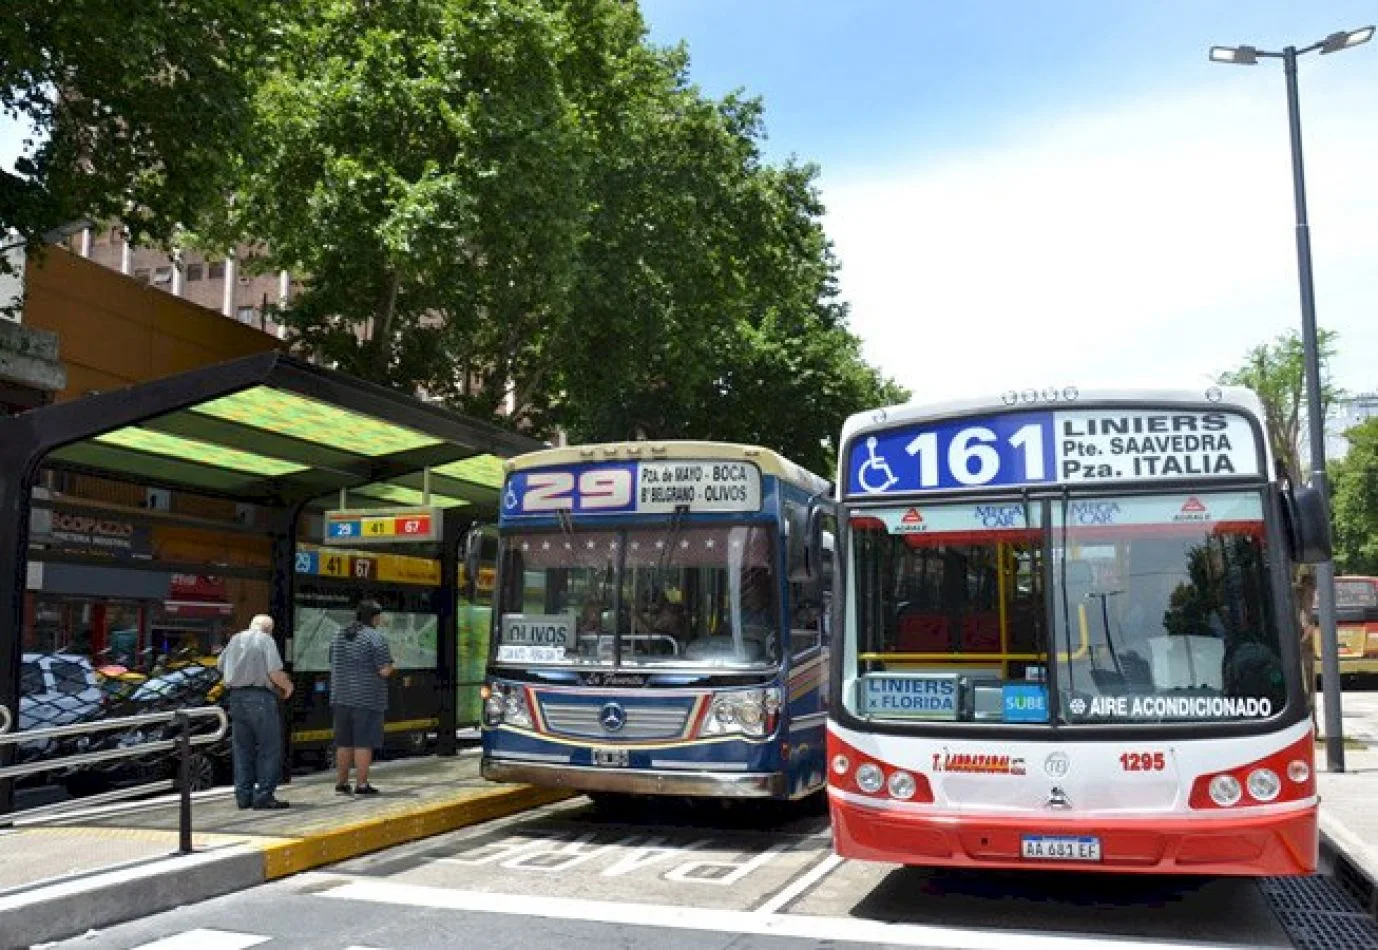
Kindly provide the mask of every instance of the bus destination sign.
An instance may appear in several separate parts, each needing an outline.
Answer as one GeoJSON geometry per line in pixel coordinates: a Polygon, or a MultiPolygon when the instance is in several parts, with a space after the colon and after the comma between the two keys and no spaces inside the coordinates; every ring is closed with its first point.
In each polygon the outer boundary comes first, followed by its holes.
{"type": "Polygon", "coordinates": [[[659,460],[580,465],[510,473],[503,494],[502,517],[548,516],[565,509],[573,514],[609,514],[672,513],[682,505],[692,512],[755,512],[761,508],[761,479],[759,469],[753,463],[731,460],[659,460]]]}
{"type": "Polygon", "coordinates": [[[1089,484],[1182,479],[1208,479],[1259,474],[1259,452],[1253,429],[1244,415],[1224,410],[1112,409],[1045,412],[1022,412],[911,424],[863,435],[852,442],[848,460],[847,493],[855,496],[1043,484],[1089,484]]]}
{"type": "Polygon", "coordinates": [[[441,510],[433,507],[403,509],[333,510],[324,513],[323,544],[356,546],[362,544],[430,542],[440,539],[441,510]]]}

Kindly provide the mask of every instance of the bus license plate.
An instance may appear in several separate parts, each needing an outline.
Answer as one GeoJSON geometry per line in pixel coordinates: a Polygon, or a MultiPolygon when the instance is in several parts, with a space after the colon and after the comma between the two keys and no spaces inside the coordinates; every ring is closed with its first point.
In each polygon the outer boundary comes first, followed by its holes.
{"type": "Polygon", "coordinates": [[[1023,836],[1022,841],[1022,855],[1025,859],[1048,860],[1083,861],[1093,862],[1101,860],[1101,848],[1099,839],[1094,837],[1050,836],[1023,836]]]}
{"type": "Polygon", "coordinates": [[[624,767],[629,767],[629,752],[624,749],[593,749],[592,754],[592,761],[595,766],[624,767]]]}

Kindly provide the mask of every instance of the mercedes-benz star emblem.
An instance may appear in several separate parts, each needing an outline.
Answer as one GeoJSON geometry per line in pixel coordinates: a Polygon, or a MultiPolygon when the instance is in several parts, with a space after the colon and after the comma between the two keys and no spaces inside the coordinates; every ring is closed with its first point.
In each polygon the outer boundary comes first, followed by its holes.
{"type": "Polygon", "coordinates": [[[619,703],[608,703],[601,708],[599,715],[599,721],[606,732],[616,732],[621,730],[626,722],[626,712],[619,703]]]}

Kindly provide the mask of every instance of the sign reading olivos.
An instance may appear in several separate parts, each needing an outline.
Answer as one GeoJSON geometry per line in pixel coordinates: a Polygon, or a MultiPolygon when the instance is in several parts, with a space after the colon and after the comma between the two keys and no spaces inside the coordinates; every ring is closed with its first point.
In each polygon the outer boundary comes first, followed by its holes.
{"type": "Polygon", "coordinates": [[[849,451],[847,492],[858,496],[1047,483],[1115,482],[1172,479],[1206,479],[1260,474],[1259,443],[1247,416],[1230,410],[1166,409],[1088,409],[1056,412],[1020,412],[909,424],[870,433],[852,443],[849,451]]]}
{"type": "Polygon", "coordinates": [[[551,662],[565,659],[566,649],[574,644],[574,626],[572,617],[561,615],[504,614],[501,619],[501,634],[497,660],[512,662],[551,662]]]}
{"type": "Polygon", "coordinates": [[[577,514],[670,513],[683,506],[692,512],[719,512],[758,511],[761,506],[761,475],[755,463],[727,460],[668,460],[580,465],[563,468],[513,472],[508,478],[503,495],[502,517],[549,515],[562,510],[577,514]]]}

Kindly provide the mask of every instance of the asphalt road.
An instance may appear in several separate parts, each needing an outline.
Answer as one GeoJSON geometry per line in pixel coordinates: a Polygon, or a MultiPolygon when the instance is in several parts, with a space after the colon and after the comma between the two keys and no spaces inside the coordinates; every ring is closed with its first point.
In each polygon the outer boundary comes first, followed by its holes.
{"type": "Polygon", "coordinates": [[[756,810],[662,808],[632,815],[607,815],[580,799],[421,842],[61,943],[86,950],[239,950],[246,947],[398,950],[454,946],[613,948],[804,948],[870,946],[1038,950],[1114,947],[1118,950],[1166,950],[1170,947],[1292,948],[1257,883],[1247,880],[1133,877],[1074,873],[948,873],[844,861],[832,857],[825,818],[817,809],[771,814],[756,810]]]}

